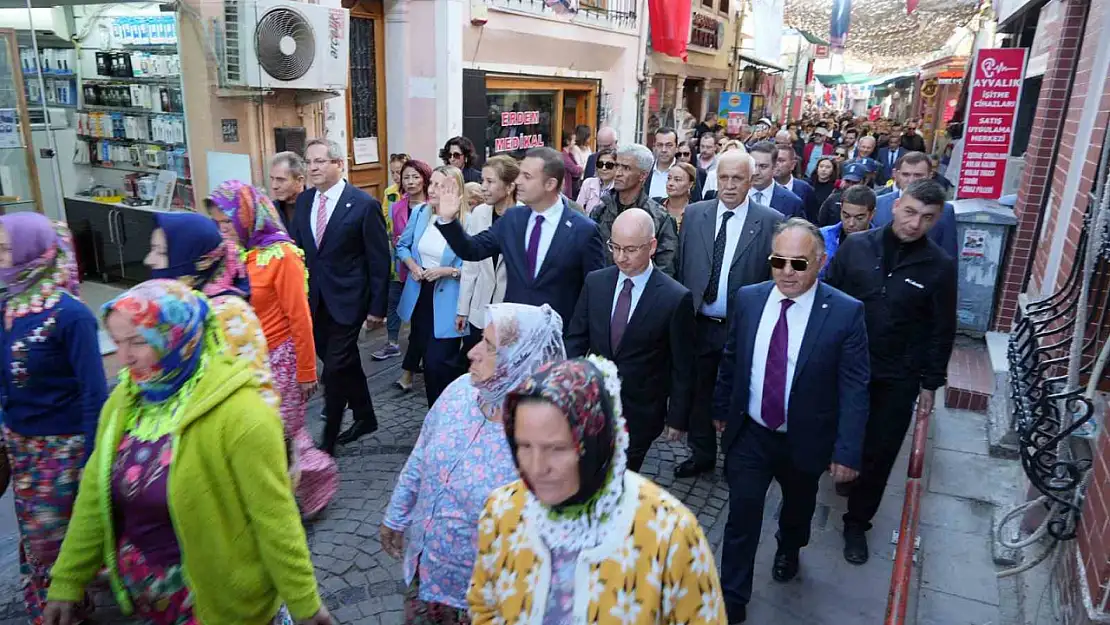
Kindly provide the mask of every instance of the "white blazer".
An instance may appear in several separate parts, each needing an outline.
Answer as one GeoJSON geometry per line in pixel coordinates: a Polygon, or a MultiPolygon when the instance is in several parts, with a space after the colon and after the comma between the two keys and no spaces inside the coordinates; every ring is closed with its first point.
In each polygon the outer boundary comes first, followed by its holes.
{"type": "MultiPolygon", "coordinates": [[[[485,329],[486,321],[486,309],[489,304],[504,302],[507,279],[503,254],[498,254],[496,269],[492,258],[475,262],[465,261],[461,270],[457,315],[468,317],[470,323],[476,327],[485,329]]],[[[492,226],[493,207],[483,203],[471,211],[465,226],[467,234],[474,236],[492,226]]]]}

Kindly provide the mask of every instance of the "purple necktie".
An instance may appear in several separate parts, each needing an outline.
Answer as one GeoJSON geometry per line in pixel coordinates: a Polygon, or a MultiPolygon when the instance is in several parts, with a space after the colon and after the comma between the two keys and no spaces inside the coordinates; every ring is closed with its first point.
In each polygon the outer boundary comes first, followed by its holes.
{"type": "Polygon", "coordinates": [[[794,301],[790,299],[782,299],[780,315],[772,333],[766,359],[761,406],[761,418],[766,427],[772,430],[780,428],[786,422],[785,403],[789,334],[787,319],[787,311],[794,301]]]}
{"type": "Polygon", "coordinates": [[[527,251],[527,259],[529,271],[529,277],[534,278],[536,274],[538,253],[541,235],[542,225],[545,218],[541,215],[537,215],[531,232],[529,236],[527,251]]]}
{"type": "Polygon", "coordinates": [[[632,279],[626,278],[616,303],[611,321],[611,350],[614,355],[617,350],[626,329],[630,315],[633,284],[632,279]]]}

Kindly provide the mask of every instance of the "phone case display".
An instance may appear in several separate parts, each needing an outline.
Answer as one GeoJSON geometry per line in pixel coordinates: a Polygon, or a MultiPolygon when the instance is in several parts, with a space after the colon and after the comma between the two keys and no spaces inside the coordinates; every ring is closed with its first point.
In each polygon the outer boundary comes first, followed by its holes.
{"type": "Polygon", "coordinates": [[[40,48],[37,56],[33,47],[21,46],[19,50],[20,63],[24,79],[26,96],[29,106],[40,106],[44,104],[54,106],[74,107],[78,105],[76,82],[76,49],[64,49],[40,48]],[[39,80],[39,71],[42,75],[42,81],[39,80]]]}
{"type": "Polygon", "coordinates": [[[76,119],[77,134],[81,141],[74,156],[74,162],[96,168],[124,171],[119,190],[126,203],[150,203],[154,196],[150,188],[159,172],[172,170],[178,177],[177,197],[184,206],[192,206],[191,173],[187,146],[180,61],[176,46],[176,23],[173,15],[99,17],[96,26],[102,46],[97,50],[84,50],[86,74],[94,60],[95,75],[82,75],[80,91],[82,104],[76,119]]]}

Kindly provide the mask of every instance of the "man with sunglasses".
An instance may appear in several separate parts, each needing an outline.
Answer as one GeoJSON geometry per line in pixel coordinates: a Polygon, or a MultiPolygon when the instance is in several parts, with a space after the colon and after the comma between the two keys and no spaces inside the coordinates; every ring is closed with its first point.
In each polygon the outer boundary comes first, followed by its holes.
{"type": "Polygon", "coordinates": [[[689,290],[654,266],[652,260],[657,244],[654,219],[640,208],[628,208],[615,219],[607,245],[616,265],[592,272],[587,276],[565,339],[568,358],[582,357],[589,353],[603,356],[616,364],[623,382],[621,396],[630,439],[627,452],[628,468],[638,472],[652,443],[663,432],[665,423],[685,423],[692,398],[694,353],[691,338],[695,332],[693,297],[689,290]]]}
{"type": "Polygon", "coordinates": [[[741,288],[733,298],[725,347],[713,399],[713,414],[720,431],[730,498],[721,562],[721,582],[729,623],[744,623],[751,595],[756,552],[759,546],[766,494],[772,480],[777,481],[783,494],[771,578],[786,583],[798,574],[801,549],[808,544],[819,481],[826,471],[837,484],[855,479],[861,464],[861,451],[868,414],[867,385],[870,377],[864,307],[859,301],[817,280],[824,259],[824,241],[817,228],[804,219],[794,218],[777,225],[769,260],[773,280],[741,288]]]}
{"type": "Polygon", "coordinates": [[[827,270],[827,283],[864,302],[870,348],[871,380],[869,387],[870,407],[860,475],[850,487],[847,512],[844,516],[844,559],[853,564],[865,564],[869,556],[866,534],[879,507],[891,471],[914,416],[921,418],[933,411],[936,389],[944,385],[956,327],[956,263],[952,257],[927,236],[944,211],[945,197],[942,187],[930,180],[921,180],[908,184],[894,204],[892,221],[887,225],[846,238],[827,270]]]}
{"type": "Polygon", "coordinates": [[[686,423],[668,423],[667,438],[678,441],[686,432],[691,455],[674,470],[679,479],[714,471],[717,457],[717,434],[713,425],[712,399],[719,366],[727,335],[726,321],[732,313],[730,298],[740,287],[765,281],[771,275],[766,259],[770,251],[774,225],[783,220],[782,213],[748,199],[755,164],[750,154],[737,151],[728,151],[719,156],[717,170],[718,193],[715,200],[691,204],[685,210],[679,239],[676,278],[692,292],[696,314],[694,382],[694,398],[686,423]]]}

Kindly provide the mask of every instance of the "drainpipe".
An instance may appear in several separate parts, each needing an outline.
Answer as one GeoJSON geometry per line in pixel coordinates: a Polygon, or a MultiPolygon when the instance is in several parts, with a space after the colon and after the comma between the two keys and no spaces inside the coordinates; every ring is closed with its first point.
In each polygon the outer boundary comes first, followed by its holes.
{"type": "Polygon", "coordinates": [[[648,34],[649,25],[648,14],[648,0],[639,0],[638,16],[640,21],[639,26],[639,42],[636,65],[636,75],[638,87],[638,101],[642,104],[637,108],[635,128],[635,137],[639,138],[642,134],[646,117],[646,109],[648,100],[647,93],[648,88],[646,71],[647,57],[647,51],[650,45],[648,34]]]}
{"type": "Polygon", "coordinates": [[[728,90],[734,92],[739,89],[740,55],[743,35],[742,31],[745,17],[746,5],[746,0],[741,0],[741,8],[739,12],[735,31],[733,53],[730,65],[732,68],[729,78],[728,85],[728,90]]]}

